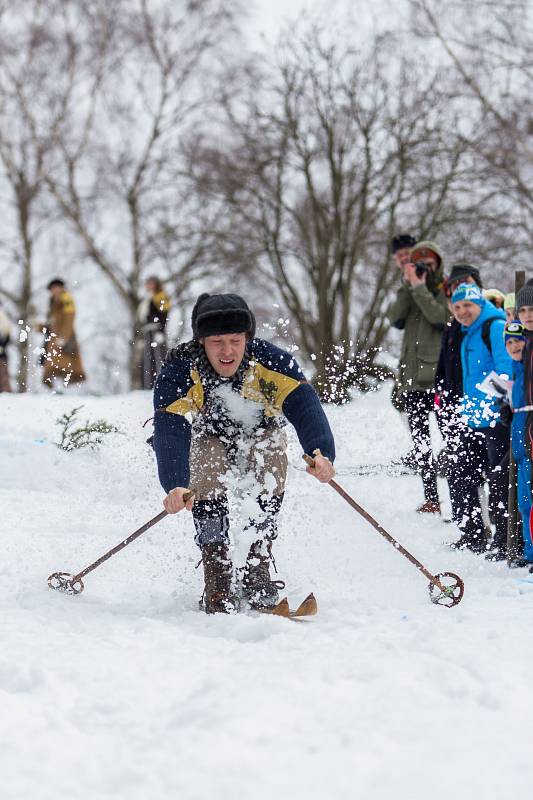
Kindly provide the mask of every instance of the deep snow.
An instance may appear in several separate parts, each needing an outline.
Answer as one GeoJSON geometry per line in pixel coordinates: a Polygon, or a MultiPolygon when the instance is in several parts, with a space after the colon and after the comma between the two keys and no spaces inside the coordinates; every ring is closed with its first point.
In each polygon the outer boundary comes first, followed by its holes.
{"type": "Polygon", "coordinates": [[[302,625],[271,617],[206,616],[196,610],[202,581],[190,515],[165,520],[86,578],[84,594],[66,597],[47,589],[46,577],[55,570],[78,571],[161,510],[162,493],[141,423],[152,414],[148,392],[109,398],[0,395],[0,516],[2,552],[0,560],[0,796],[9,800],[145,798],[280,800],[413,799],[442,796],[485,800],[527,797],[533,785],[531,663],[533,659],[533,575],[443,547],[455,534],[453,526],[417,517],[413,510],[423,497],[417,477],[361,477],[349,473],[354,464],[385,462],[408,447],[408,433],[390,404],[387,390],[327,410],[337,438],[339,482],[432,570],[456,570],[467,583],[464,601],[451,611],[429,603],[426,580],[327,486],[320,485],[302,471],[298,442],[291,440],[291,466],[276,555],[280,576],[288,582],[290,599],[297,602],[311,589],[318,595],[319,617],[302,625]],[[123,428],[128,436],[112,436],[98,452],[62,453],[50,443],[57,437],[56,417],[83,401],[87,417],[103,417],[123,428]]]}

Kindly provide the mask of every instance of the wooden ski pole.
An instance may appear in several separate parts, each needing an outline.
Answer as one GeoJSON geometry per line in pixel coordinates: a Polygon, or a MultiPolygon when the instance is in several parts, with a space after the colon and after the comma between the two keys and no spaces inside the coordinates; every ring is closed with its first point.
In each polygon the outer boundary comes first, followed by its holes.
{"type": "MultiPolygon", "coordinates": [[[[440,598],[434,599],[432,592],[433,587],[437,587],[442,593],[441,597],[445,598],[451,601],[448,607],[459,604],[464,594],[464,584],[461,578],[454,573],[445,572],[434,575],[387,531],[361,506],[333,479],[328,482],[336,492],[386,539],[430,581],[430,597],[435,604],[448,605],[438,602],[440,598]],[[441,578],[452,577],[456,585],[448,586],[442,583],[441,578]]],[[[314,467],[314,459],[305,453],[303,457],[308,466],[314,467]]]]}
{"type": "MultiPolygon", "coordinates": [[[[108,551],[95,561],[75,575],[64,572],[57,572],[50,575],[48,579],[49,588],[69,594],[78,594],[82,592],[84,588],[83,579],[85,576],[128,545],[147,531],[168,515],[168,511],[164,510],[157,515],[108,551]]],[[[195,495],[193,490],[187,492],[182,496],[185,503],[195,495]]]]}

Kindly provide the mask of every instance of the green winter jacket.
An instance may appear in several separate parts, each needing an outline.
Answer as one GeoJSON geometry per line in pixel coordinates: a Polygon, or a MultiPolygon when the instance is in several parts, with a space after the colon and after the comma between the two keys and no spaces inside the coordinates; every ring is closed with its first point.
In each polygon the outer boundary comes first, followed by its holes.
{"type": "Polygon", "coordinates": [[[440,249],[433,241],[417,242],[416,249],[425,247],[437,253],[440,258],[440,263],[435,273],[429,274],[425,284],[414,287],[402,281],[396,299],[388,309],[387,316],[393,326],[404,331],[397,384],[398,390],[401,394],[412,391],[428,390],[433,387],[436,368],[439,356],[442,333],[449,316],[446,298],[442,291],[444,263],[440,249]]]}

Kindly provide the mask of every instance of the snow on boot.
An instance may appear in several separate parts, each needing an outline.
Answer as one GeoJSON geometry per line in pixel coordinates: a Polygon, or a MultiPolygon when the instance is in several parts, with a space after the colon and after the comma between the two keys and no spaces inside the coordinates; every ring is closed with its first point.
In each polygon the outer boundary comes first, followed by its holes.
{"type": "Polygon", "coordinates": [[[232,580],[233,574],[231,561],[226,543],[215,542],[207,544],[202,547],[202,561],[204,572],[204,592],[199,606],[207,613],[231,613],[238,610],[238,599],[232,592],[232,580]]]}
{"type": "Polygon", "coordinates": [[[242,584],[242,594],[252,609],[258,609],[271,608],[279,602],[279,590],[285,587],[285,582],[271,579],[270,570],[270,563],[273,559],[271,554],[272,542],[257,541],[250,548],[243,571],[242,584]]]}
{"type": "Polygon", "coordinates": [[[401,455],[398,459],[394,459],[390,462],[392,467],[400,467],[406,470],[408,474],[417,473],[419,469],[418,465],[416,461],[416,452],[413,448],[406,453],[402,457],[401,455]]]}
{"type": "Polygon", "coordinates": [[[426,500],[425,503],[416,509],[417,513],[430,514],[440,514],[440,503],[429,500],[426,500]]]}
{"type": "Polygon", "coordinates": [[[485,541],[479,533],[474,535],[470,534],[465,533],[455,542],[450,544],[450,548],[454,550],[469,550],[476,554],[480,554],[486,552],[486,546],[485,541]]]}

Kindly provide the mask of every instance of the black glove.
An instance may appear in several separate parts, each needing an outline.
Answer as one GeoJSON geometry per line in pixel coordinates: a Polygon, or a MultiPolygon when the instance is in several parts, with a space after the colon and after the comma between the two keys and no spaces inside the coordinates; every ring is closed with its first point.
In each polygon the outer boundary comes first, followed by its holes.
{"type": "Polygon", "coordinates": [[[500,421],[505,427],[509,427],[512,422],[513,413],[512,409],[509,404],[503,402],[500,404],[500,421]]]}

